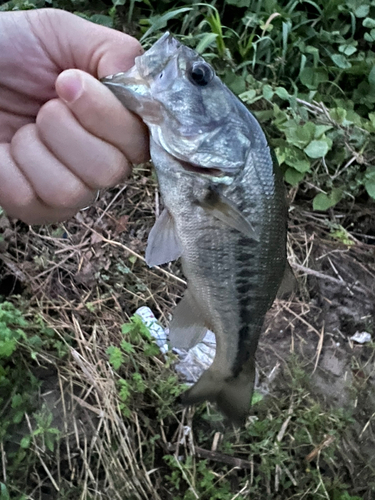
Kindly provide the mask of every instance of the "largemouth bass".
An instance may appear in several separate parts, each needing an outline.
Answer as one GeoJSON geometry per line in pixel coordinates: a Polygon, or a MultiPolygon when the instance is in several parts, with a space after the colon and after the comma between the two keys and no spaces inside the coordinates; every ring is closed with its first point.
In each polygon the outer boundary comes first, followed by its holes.
{"type": "Polygon", "coordinates": [[[183,270],[188,282],[187,291],[175,310],[170,326],[170,342],[176,347],[189,348],[201,340],[208,328],[215,333],[217,343],[216,356],[211,366],[191,389],[183,394],[182,403],[193,404],[207,400],[217,403],[220,410],[236,424],[242,424],[246,419],[252,396],[255,374],[255,354],[265,315],[275,298],[286,268],[286,224],[287,212],[282,177],[260,125],[250,112],[217,77],[213,69],[201,56],[166,33],[147,52],[135,59],[135,66],[126,72],[110,76],[102,80],[127,108],[139,115],[148,126],[150,133],[150,150],[165,208],[149,235],[145,259],[150,266],[159,265],[181,257],[183,270]]]}

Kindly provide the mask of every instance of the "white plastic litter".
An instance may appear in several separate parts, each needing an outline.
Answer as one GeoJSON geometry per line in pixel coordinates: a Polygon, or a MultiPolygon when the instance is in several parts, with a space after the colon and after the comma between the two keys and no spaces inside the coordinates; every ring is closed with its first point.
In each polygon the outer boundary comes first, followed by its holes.
{"type": "Polygon", "coordinates": [[[366,343],[371,342],[372,338],[370,333],[366,332],[356,332],[350,339],[358,343],[362,344],[366,343]]]}
{"type": "Polygon", "coordinates": [[[166,333],[161,325],[157,321],[152,311],[146,306],[142,306],[136,310],[135,314],[137,314],[142,320],[149,330],[151,335],[155,338],[156,343],[160,349],[160,351],[164,354],[170,349],[166,341],[167,340],[166,333]]]}
{"type": "Polygon", "coordinates": [[[176,371],[182,375],[186,382],[193,384],[199,379],[203,372],[207,370],[212,363],[215,356],[216,348],[216,341],[214,333],[209,330],[208,329],[202,341],[188,351],[174,348],[173,351],[177,353],[181,361],[175,366],[176,371]]]}
{"type": "MultiPolygon", "coordinates": [[[[175,368],[177,372],[181,374],[185,380],[187,384],[196,382],[202,374],[212,363],[215,356],[216,348],[216,341],[214,333],[208,330],[202,341],[188,351],[177,349],[173,349],[180,359],[180,362],[176,364],[175,368]]],[[[148,328],[151,334],[154,338],[162,353],[164,354],[170,349],[167,343],[168,329],[164,330],[155,317],[152,311],[148,307],[144,306],[136,310],[136,314],[141,317],[142,321],[148,328]]]]}

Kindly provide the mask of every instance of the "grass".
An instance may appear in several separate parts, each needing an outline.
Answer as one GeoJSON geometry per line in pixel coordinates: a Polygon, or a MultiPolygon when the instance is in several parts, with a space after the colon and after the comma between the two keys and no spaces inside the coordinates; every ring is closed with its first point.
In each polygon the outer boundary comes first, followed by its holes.
{"type": "MultiPolygon", "coordinates": [[[[267,319],[258,356],[260,375],[259,393],[245,428],[238,432],[227,426],[211,405],[182,409],[177,398],[183,387],[174,370],[175,354],[162,355],[134,311],[147,304],[165,327],[185,285],[178,263],[151,271],[143,263],[145,243],[157,209],[156,184],[148,165],[139,166],[128,184],[103,193],[96,204],[67,223],[35,229],[10,220],[0,211],[0,487],[0,500],[53,499],[159,499],[286,500],[372,500],[375,494],[374,345],[357,346],[349,338],[356,330],[374,333],[374,219],[375,177],[373,163],[375,121],[374,52],[375,6],[354,0],[307,1],[235,0],[210,3],[133,1],[97,2],[54,0],[53,7],[65,8],[97,22],[119,28],[124,25],[148,47],[167,28],[211,61],[221,78],[252,109],[266,129],[284,172],[291,202],[288,252],[291,264],[301,276],[298,296],[291,301],[277,301],[267,319]]],[[[51,6],[41,0],[12,1],[1,4],[2,10],[51,6]]]]}
{"type": "MultiPolygon", "coordinates": [[[[156,181],[142,166],[127,185],[127,198],[116,196],[122,188],[106,192],[98,203],[63,226],[49,226],[30,231],[22,223],[10,224],[4,238],[7,247],[1,258],[2,291],[8,286],[8,300],[2,302],[2,334],[20,329],[12,354],[1,358],[0,366],[14,382],[0,385],[2,404],[1,478],[3,499],[56,498],[93,499],[106,498],[205,499],[264,498],[264,494],[273,499],[299,499],[370,500],[373,490],[375,467],[365,452],[358,455],[356,443],[361,432],[371,444],[373,427],[370,380],[373,375],[374,351],[369,347],[361,350],[348,348],[347,355],[363,385],[349,379],[348,397],[343,405],[329,405],[317,391],[312,373],[317,363],[317,374],[324,378],[330,376],[320,369],[333,334],[326,330],[323,350],[319,351],[321,329],[320,308],[312,306],[311,298],[314,288],[309,284],[305,301],[277,302],[268,318],[258,358],[261,379],[259,396],[245,428],[239,432],[228,427],[210,404],[187,410],[178,405],[177,397],[184,387],[174,371],[175,355],[164,357],[153,342],[147,329],[132,313],[141,305],[150,305],[165,326],[177,299],[184,289],[178,264],[161,271],[147,268],[139,256],[144,254],[145,236],[152,222],[151,217],[139,217],[139,213],[151,214],[156,181]]],[[[330,229],[317,219],[310,234],[309,223],[302,220],[291,228],[291,259],[309,270],[310,256],[326,245],[330,257],[333,249],[348,248],[330,236],[330,229]],[[311,234],[320,234],[318,242],[312,243],[311,234]]],[[[352,266],[366,248],[363,243],[350,247],[352,266]]],[[[358,289],[359,301],[364,291],[358,289]]]]}

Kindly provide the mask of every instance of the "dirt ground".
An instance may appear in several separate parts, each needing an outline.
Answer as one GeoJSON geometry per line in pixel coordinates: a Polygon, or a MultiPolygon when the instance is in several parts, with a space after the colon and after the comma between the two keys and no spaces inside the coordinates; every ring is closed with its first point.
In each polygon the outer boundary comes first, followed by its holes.
{"type": "MultiPolygon", "coordinates": [[[[289,231],[289,260],[298,278],[299,288],[292,299],[277,300],[267,317],[257,356],[260,373],[260,390],[274,398],[288,390],[283,383],[287,362],[292,356],[297,356],[308,374],[312,389],[325,405],[349,409],[355,422],[346,434],[342,451],[342,466],[359,490],[352,491],[367,500],[375,499],[375,216],[375,206],[351,207],[350,211],[343,207],[322,215],[309,212],[302,199],[291,204],[289,231]],[[360,344],[350,339],[357,331],[372,334],[372,342],[360,344]],[[346,227],[349,232],[337,233],[339,227],[346,227]]],[[[38,306],[51,320],[57,328],[71,327],[76,316],[82,328],[91,333],[95,327],[88,320],[88,311],[95,309],[96,313],[109,327],[127,320],[141,305],[149,305],[163,325],[167,325],[172,310],[185,288],[178,263],[166,266],[163,271],[147,268],[143,260],[148,231],[152,226],[155,216],[160,210],[155,179],[146,167],[137,169],[135,178],[124,187],[102,193],[97,203],[64,225],[30,229],[0,216],[0,233],[3,237],[0,247],[0,293],[4,296],[23,294],[33,307],[38,306]]],[[[53,383],[47,392],[53,400],[53,383]]]]}

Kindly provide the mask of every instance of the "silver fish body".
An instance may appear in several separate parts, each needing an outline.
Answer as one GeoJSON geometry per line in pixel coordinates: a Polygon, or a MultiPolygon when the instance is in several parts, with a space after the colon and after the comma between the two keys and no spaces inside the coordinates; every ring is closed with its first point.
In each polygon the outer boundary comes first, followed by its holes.
{"type": "Polygon", "coordinates": [[[188,281],[188,289],[175,311],[170,327],[171,343],[176,346],[188,348],[198,342],[208,328],[215,333],[217,343],[216,356],[212,365],[182,397],[184,403],[191,404],[207,400],[216,402],[220,410],[236,424],[244,423],[249,407],[255,378],[255,354],[265,315],[277,293],[286,269],[286,206],[282,177],[277,165],[273,159],[263,131],[254,117],[217,77],[211,67],[196,53],[166,34],[136,61],[136,65],[129,71],[103,80],[126,106],[141,116],[150,129],[151,156],[157,173],[160,190],[166,208],[150,233],[146,255],[149,265],[162,264],[181,256],[184,273],[188,281]]]}

